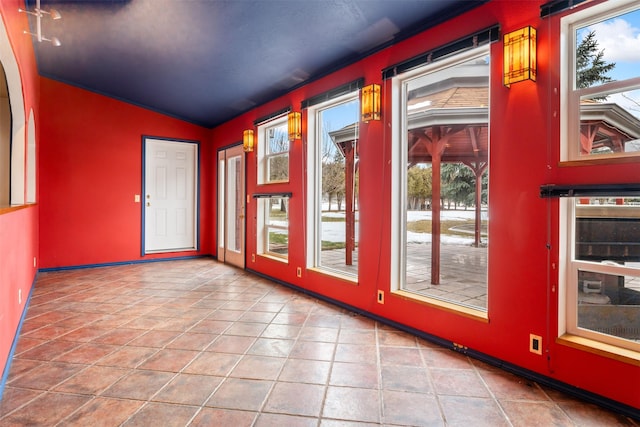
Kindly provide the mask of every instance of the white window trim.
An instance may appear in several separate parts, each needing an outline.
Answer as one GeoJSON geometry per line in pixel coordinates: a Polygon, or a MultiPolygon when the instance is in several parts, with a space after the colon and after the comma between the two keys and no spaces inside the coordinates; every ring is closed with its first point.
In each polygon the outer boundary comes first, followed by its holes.
{"type": "Polygon", "coordinates": [[[353,276],[320,265],[321,251],[320,246],[321,206],[322,202],[321,171],[318,165],[318,161],[322,156],[322,140],[321,129],[317,124],[317,116],[323,111],[344,103],[359,100],[360,91],[355,91],[312,106],[308,107],[307,120],[308,137],[307,150],[307,193],[309,197],[307,201],[307,258],[306,263],[308,269],[315,269],[324,273],[340,276],[353,281],[353,276]]]}
{"type": "MultiPolygon", "coordinates": [[[[620,265],[611,265],[594,262],[575,260],[575,198],[560,199],[559,223],[560,229],[558,278],[558,342],[587,351],[635,364],[640,361],[640,344],[621,338],[578,327],[578,269],[613,275],[638,275],[638,270],[620,265]]],[[[637,9],[637,0],[610,0],[578,11],[562,18],[560,25],[560,56],[561,60],[560,75],[561,92],[560,103],[561,114],[560,127],[560,162],[596,160],[610,161],[614,158],[637,157],[638,153],[601,154],[597,156],[580,156],[579,145],[574,142],[579,140],[579,101],[582,96],[605,94],[635,87],[640,87],[640,78],[635,78],[611,82],[580,90],[575,90],[575,30],[637,9]]]]}
{"type": "Polygon", "coordinates": [[[579,270],[611,275],[626,276],[640,276],[640,272],[638,268],[627,267],[623,265],[616,265],[575,259],[575,198],[566,198],[561,201],[561,224],[565,224],[567,231],[561,236],[560,249],[560,254],[566,254],[566,262],[561,262],[559,269],[560,282],[559,287],[559,304],[558,335],[570,334],[624,349],[635,351],[640,351],[640,343],[635,342],[618,337],[579,327],[578,322],[578,274],[579,270]]]}
{"type": "MultiPolygon", "coordinates": [[[[437,72],[457,64],[479,57],[490,56],[490,44],[457,54],[450,57],[400,75],[393,78],[391,95],[393,100],[391,124],[392,128],[398,130],[392,134],[392,161],[391,234],[391,263],[390,292],[399,292],[408,297],[422,300],[426,298],[403,291],[406,274],[406,264],[404,260],[406,256],[406,206],[404,202],[406,198],[406,171],[408,138],[406,110],[403,106],[407,104],[406,86],[414,79],[421,78],[426,74],[437,72]]],[[[428,302],[448,307],[454,307],[462,312],[472,311],[475,316],[482,312],[479,317],[486,317],[486,312],[429,298],[428,302]]]]}
{"type": "MultiPolygon", "coordinates": [[[[289,236],[289,231],[288,210],[287,213],[287,226],[269,225],[268,223],[266,210],[268,207],[271,200],[270,198],[262,198],[258,200],[258,207],[257,228],[259,231],[257,234],[257,241],[258,255],[272,257],[281,261],[288,261],[288,254],[282,254],[271,252],[270,253],[268,245],[269,241],[268,238],[269,230],[272,229],[283,230],[287,232],[287,236],[289,236]]],[[[280,200],[284,200],[283,196],[280,200]]]]}
{"type": "Polygon", "coordinates": [[[26,196],[26,203],[36,203],[36,197],[36,137],[35,122],[33,109],[31,109],[29,115],[27,133],[27,156],[26,169],[27,167],[26,176],[27,183],[26,196]]]}
{"type": "Polygon", "coordinates": [[[640,78],[627,79],[621,82],[612,82],[585,89],[575,89],[575,34],[576,29],[637,9],[637,0],[610,0],[569,15],[561,19],[560,51],[561,65],[560,69],[561,95],[560,106],[562,113],[560,123],[561,140],[560,157],[560,162],[618,158],[627,157],[639,157],[640,153],[626,153],[600,154],[596,156],[580,156],[579,147],[575,142],[580,140],[580,128],[576,125],[580,120],[580,97],[587,95],[596,95],[605,94],[628,88],[640,88],[640,78]]]}
{"type": "Polygon", "coordinates": [[[26,134],[25,105],[20,72],[4,22],[0,18],[0,61],[4,69],[9,97],[11,120],[11,130],[10,141],[11,149],[10,153],[11,177],[10,192],[9,197],[10,205],[23,205],[25,201],[25,140],[26,134]]]}
{"type": "Polygon", "coordinates": [[[289,150],[273,154],[274,153],[269,153],[267,140],[269,139],[267,133],[269,129],[282,126],[287,126],[287,116],[285,115],[258,126],[258,139],[257,143],[258,161],[258,185],[264,185],[289,182],[289,176],[290,168],[289,155],[291,146],[289,146],[289,150]],[[269,159],[286,155],[288,160],[287,162],[288,166],[287,180],[269,180],[269,159]]]}

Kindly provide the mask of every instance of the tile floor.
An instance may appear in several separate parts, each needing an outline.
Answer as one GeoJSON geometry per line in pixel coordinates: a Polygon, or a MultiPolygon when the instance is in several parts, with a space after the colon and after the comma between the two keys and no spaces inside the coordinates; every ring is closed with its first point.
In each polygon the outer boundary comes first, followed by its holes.
{"type": "Polygon", "coordinates": [[[529,426],[533,425],[580,426],[640,426],[638,422],[559,393],[369,319],[354,314],[210,259],[198,259],[43,273],[39,275],[11,367],[0,408],[0,426],[186,426],[428,426],[529,426]]]}

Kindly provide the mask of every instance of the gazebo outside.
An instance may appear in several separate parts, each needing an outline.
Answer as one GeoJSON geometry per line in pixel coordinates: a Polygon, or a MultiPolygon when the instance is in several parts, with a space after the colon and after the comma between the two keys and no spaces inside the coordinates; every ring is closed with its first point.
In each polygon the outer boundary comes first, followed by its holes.
{"type": "MultiPolygon", "coordinates": [[[[429,207],[418,205],[418,209],[430,209],[431,229],[424,234],[430,234],[430,240],[417,242],[406,239],[405,291],[481,309],[487,309],[488,221],[483,207],[487,208],[488,202],[483,195],[483,175],[488,174],[489,156],[489,109],[488,64],[478,61],[453,70],[446,78],[435,83],[419,86],[410,91],[407,103],[407,169],[416,168],[429,169],[431,176],[430,200],[429,207]],[[473,175],[475,183],[473,206],[473,229],[469,230],[471,238],[463,242],[444,238],[448,231],[442,229],[444,207],[440,202],[443,197],[442,169],[447,164],[464,165],[473,175]]],[[[640,149],[637,119],[615,103],[583,101],[581,112],[581,154],[592,154],[636,150],[640,149]]],[[[331,268],[350,274],[357,274],[357,208],[358,135],[356,123],[330,133],[331,141],[344,161],[345,207],[344,248],[323,251],[323,257],[331,268]]]]}
{"type": "Polygon", "coordinates": [[[489,154],[489,110],[488,63],[484,61],[474,61],[451,68],[440,80],[427,76],[423,82],[420,78],[409,90],[406,106],[407,152],[407,168],[431,169],[431,242],[413,243],[406,235],[406,260],[404,290],[429,297],[479,309],[487,309],[487,219],[483,219],[483,207],[487,205],[488,198],[483,197],[483,175],[488,174],[489,154]],[[473,202],[466,202],[465,210],[470,203],[474,206],[472,239],[461,241],[442,237],[449,232],[442,229],[444,212],[445,176],[442,171],[445,164],[468,168],[473,177],[473,187],[468,190],[473,202]]]}

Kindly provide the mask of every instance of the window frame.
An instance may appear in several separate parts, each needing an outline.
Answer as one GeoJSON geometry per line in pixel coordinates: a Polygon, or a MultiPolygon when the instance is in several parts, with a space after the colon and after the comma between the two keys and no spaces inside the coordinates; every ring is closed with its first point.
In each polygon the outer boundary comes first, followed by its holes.
{"type": "MultiPolygon", "coordinates": [[[[580,124],[580,101],[581,97],[604,95],[631,89],[640,89],[640,76],[618,81],[613,81],[582,89],[576,89],[576,30],[600,22],[640,9],[636,0],[620,0],[612,7],[612,2],[605,2],[584,8],[561,18],[560,23],[560,84],[561,89],[560,106],[561,110],[560,131],[560,166],[571,168],[580,167],[582,176],[591,176],[584,168],[597,167],[604,164],[617,164],[621,162],[640,162],[640,152],[623,152],[592,155],[580,155],[580,124]]],[[[558,330],[559,343],[620,360],[624,362],[637,364],[640,360],[640,344],[624,338],[585,328],[578,326],[579,271],[616,276],[633,276],[640,277],[640,268],[623,265],[576,259],[576,217],[578,196],[566,196],[559,199],[558,330]]],[[[615,176],[609,176],[608,185],[613,187],[622,181],[615,176]]],[[[579,180],[569,184],[581,186],[589,183],[579,180]]],[[[610,197],[615,198],[617,195],[613,189],[610,197]]],[[[572,169],[564,169],[568,173],[573,173],[572,169]]],[[[618,197],[628,197],[621,193],[618,197]]]]}
{"type": "Polygon", "coordinates": [[[257,226],[259,231],[257,234],[257,241],[258,255],[272,257],[281,261],[288,262],[289,244],[289,202],[287,201],[286,219],[287,225],[283,226],[271,224],[269,220],[270,218],[269,212],[271,211],[270,206],[271,201],[275,198],[281,199],[281,203],[290,198],[283,196],[277,197],[264,197],[258,199],[258,211],[257,226]],[[269,240],[270,230],[275,230],[286,231],[287,239],[287,253],[283,254],[270,251],[269,240]]]}
{"type": "Polygon", "coordinates": [[[276,153],[271,153],[268,134],[269,130],[281,127],[285,127],[285,134],[287,131],[287,115],[285,114],[267,122],[258,125],[257,133],[258,133],[257,149],[258,153],[258,185],[264,185],[284,183],[288,183],[290,179],[290,157],[291,143],[287,138],[288,144],[287,149],[276,153]],[[286,157],[287,169],[287,175],[286,179],[274,180],[270,180],[270,160],[279,157],[286,157]]]}
{"type": "MultiPolygon", "coordinates": [[[[322,112],[343,104],[355,101],[360,102],[360,88],[337,96],[332,96],[322,101],[307,106],[307,156],[308,160],[307,167],[307,189],[309,196],[307,206],[307,253],[307,269],[338,277],[356,283],[358,282],[358,273],[352,274],[321,265],[321,250],[322,194],[322,168],[320,164],[322,157],[322,125],[318,119],[322,112]]],[[[359,115],[356,125],[359,126],[359,115]]],[[[360,112],[360,104],[356,110],[360,112]]]]}
{"type": "MultiPolygon", "coordinates": [[[[406,204],[407,194],[408,132],[407,126],[408,120],[408,113],[405,107],[408,101],[407,92],[407,87],[412,81],[422,78],[426,75],[438,72],[473,59],[488,56],[492,62],[491,43],[452,54],[439,60],[397,75],[391,78],[392,111],[391,128],[395,130],[392,135],[391,169],[392,173],[391,186],[391,255],[390,280],[390,292],[412,300],[420,302],[458,314],[486,322],[488,321],[489,306],[484,310],[433,297],[422,295],[405,290],[406,281],[407,233],[407,209],[406,204]]],[[[487,293],[489,289],[488,276],[487,270],[487,293]]],[[[487,125],[491,127],[490,117],[487,125]]],[[[490,265],[487,260],[487,269],[490,265]]],[[[491,73],[489,79],[491,86],[491,73]]]]}
{"type": "Polygon", "coordinates": [[[576,88],[576,30],[632,11],[640,10],[635,0],[620,0],[619,5],[612,8],[608,1],[568,15],[561,19],[561,41],[560,48],[561,68],[560,73],[562,90],[561,95],[561,110],[567,113],[561,115],[560,127],[561,135],[560,162],[587,162],[600,161],[609,162],[615,159],[626,158],[636,158],[640,161],[640,151],[634,152],[605,153],[594,155],[580,155],[580,148],[580,131],[580,101],[583,96],[597,96],[620,92],[626,89],[633,90],[640,90],[640,77],[604,83],[584,89],[576,88]]]}
{"type": "Polygon", "coordinates": [[[561,262],[559,270],[560,283],[559,326],[558,335],[570,334],[616,347],[634,351],[640,351],[640,342],[635,342],[619,337],[580,327],[578,323],[578,302],[579,286],[578,271],[592,272],[598,274],[622,276],[635,276],[640,278],[640,268],[629,267],[624,265],[576,259],[576,206],[578,197],[567,197],[560,200],[560,224],[566,226],[566,232],[561,235],[560,255],[566,254],[566,262],[561,262]]]}

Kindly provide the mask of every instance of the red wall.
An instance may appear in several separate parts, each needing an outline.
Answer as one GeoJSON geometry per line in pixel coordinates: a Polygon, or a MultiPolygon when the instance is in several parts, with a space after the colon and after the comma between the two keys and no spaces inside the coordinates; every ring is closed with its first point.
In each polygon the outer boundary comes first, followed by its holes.
{"type": "MultiPolygon", "coordinates": [[[[38,252],[37,232],[38,226],[38,207],[34,205],[17,208],[9,208],[0,205],[0,373],[4,373],[17,328],[36,274],[36,269],[33,264],[38,252]],[[22,301],[19,301],[19,292],[22,296],[22,301]]],[[[19,67],[24,103],[24,125],[26,129],[29,111],[33,108],[36,122],[39,118],[38,98],[39,94],[38,80],[31,38],[23,34],[23,30],[28,27],[26,16],[17,11],[22,2],[15,0],[3,0],[0,4],[0,13],[19,67]]],[[[8,58],[2,58],[3,64],[8,58]]]]}
{"type": "MultiPolygon", "coordinates": [[[[134,202],[134,194],[141,194],[142,135],[201,141],[201,248],[198,254],[215,254],[215,149],[240,141],[243,129],[251,128],[254,120],[292,104],[297,110],[302,100],[363,76],[366,83],[383,83],[383,121],[360,125],[360,260],[358,285],[302,269],[302,278],[296,278],[296,267],[305,267],[305,172],[304,140],[292,146],[290,183],[273,189],[291,191],[290,218],[290,259],[287,265],[261,257],[252,262],[250,254],[255,253],[255,202],[248,205],[246,267],[530,370],[635,407],[640,407],[640,370],[638,366],[557,344],[557,276],[559,231],[557,203],[539,198],[539,186],[548,183],[568,183],[586,173],[578,168],[557,168],[559,144],[559,93],[558,16],[539,19],[541,0],[523,2],[493,1],[258,108],[211,131],[73,87],[36,76],[31,41],[21,33],[27,19],[17,13],[18,1],[2,1],[0,11],[10,31],[23,79],[26,113],[34,107],[38,134],[39,170],[38,205],[0,215],[0,362],[5,362],[23,306],[17,304],[18,289],[29,290],[34,277],[33,258],[39,250],[39,268],[97,264],[153,258],[141,256],[141,205],[134,202]],[[489,321],[484,322],[397,297],[390,293],[390,166],[392,133],[388,113],[391,107],[388,88],[381,80],[381,69],[494,24],[499,24],[503,33],[529,24],[538,28],[538,82],[517,84],[508,89],[501,85],[501,42],[492,45],[490,228],[489,321]],[[528,352],[529,333],[542,336],[546,358],[528,352]],[[385,305],[375,303],[378,289],[386,291],[385,305]]],[[[593,181],[607,182],[612,174],[628,182],[637,181],[637,164],[601,166],[593,181]]],[[[260,191],[256,184],[256,154],[248,154],[247,193],[260,191]]]]}
{"type": "Polygon", "coordinates": [[[16,210],[8,213],[0,214],[0,368],[4,369],[16,332],[21,317],[30,293],[36,271],[33,265],[33,258],[37,253],[37,209],[32,207],[16,210]]]}
{"type": "MultiPolygon", "coordinates": [[[[256,204],[251,198],[248,207],[246,264],[248,268],[505,361],[535,372],[635,407],[640,407],[640,370],[638,366],[557,344],[558,304],[558,203],[539,198],[539,189],[542,184],[569,182],[582,171],[558,167],[559,154],[559,16],[540,19],[540,1],[515,2],[493,1],[453,20],[447,22],[310,84],[214,129],[212,138],[218,148],[241,140],[242,131],[253,127],[253,121],[290,105],[298,111],[302,100],[361,77],[365,77],[365,84],[378,83],[383,87],[383,121],[360,125],[360,204],[359,281],[355,284],[305,269],[305,140],[294,143],[290,153],[290,183],[269,187],[269,191],[292,191],[289,213],[289,264],[258,256],[254,262],[250,256],[256,252],[256,204]],[[488,323],[390,294],[390,246],[391,144],[392,140],[390,82],[382,82],[381,69],[499,23],[502,34],[530,24],[538,29],[538,81],[504,87],[501,80],[502,42],[492,44],[491,135],[490,225],[488,323]],[[544,357],[529,352],[530,333],[543,336],[544,357]],[[376,299],[378,289],[385,291],[385,305],[377,304],[376,299]],[[296,276],[296,267],[303,267],[302,279],[296,276]]],[[[637,164],[602,167],[601,182],[609,182],[613,171],[624,180],[637,181],[637,164]]],[[[265,191],[256,185],[256,152],[247,154],[247,194],[265,191]]],[[[303,129],[306,119],[303,111],[303,129]]]]}
{"type": "Polygon", "coordinates": [[[212,198],[213,155],[210,142],[210,130],[74,87],[48,79],[41,78],[41,99],[40,152],[42,160],[39,167],[40,187],[40,244],[41,268],[98,264],[176,256],[211,254],[213,233],[212,198]],[[200,251],[141,256],[141,203],[134,202],[134,195],[142,195],[142,136],[200,141],[200,251]]]}

